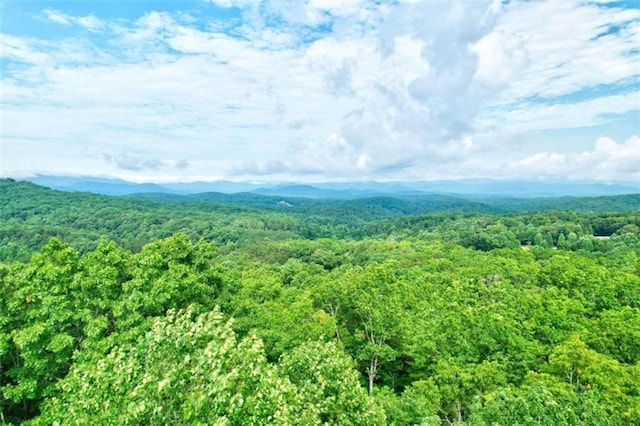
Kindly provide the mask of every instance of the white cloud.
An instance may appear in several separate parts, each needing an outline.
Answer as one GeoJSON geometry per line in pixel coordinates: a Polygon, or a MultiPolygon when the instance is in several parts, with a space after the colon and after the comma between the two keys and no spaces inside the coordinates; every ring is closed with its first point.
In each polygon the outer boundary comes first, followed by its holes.
{"type": "Polygon", "coordinates": [[[100,31],[105,27],[105,23],[101,20],[92,15],[82,16],[75,16],[63,13],[54,9],[46,9],[42,11],[43,18],[52,22],[63,25],[78,25],[90,31],[100,31]]]}
{"type": "MultiPolygon", "coordinates": [[[[431,178],[518,173],[518,167],[543,173],[574,173],[569,159],[585,162],[585,157],[571,157],[570,152],[584,153],[594,138],[587,138],[555,154],[546,152],[519,158],[518,137],[529,133],[615,124],[611,117],[640,111],[638,85],[639,11],[602,7],[593,3],[544,1],[532,2],[400,2],[396,4],[362,0],[274,0],[260,4],[234,0],[210,0],[218,7],[240,7],[244,20],[231,29],[197,15],[151,11],[133,21],[109,21],[47,9],[41,15],[51,22],[107,33],[99,43],[92,37],[54,40],[3,35],[0,39],[0,55],[10,62],[2,79],[2,145],[15,144],[3,151],[5,167],[68,170],[82,161],[103,173],[156,176],[170,174],[181,180],[210,173],[285,178],[431,178]],[[40,140],[58,146],[59,157],[52,163],[51,154],[24,156],[40,140]],[[623,89],[590,93],[594,87],[619,84],[623,89]]],[[[637,177],[629,166],[617,174],[611,171],[615,162],[607,160],[610,166],[597,176],[637,177]]],[[[619,152],[636,147],[628,142],[613,147],[619,152]]]]}
{"type": "Polygon", "coordinates": [[[69,25],[72,23],[73,17],[69,15],[61,13],[55,10],[49,9],[45,9],[42,14],[49,20],[56,23],[64,25],[69,25]]]}
{"type": "Polygon", "coordinates": [[[262,161],[248,161],[232,169],[232,174],[246,178],[254,175],[304,176],[320,177],[329,173],[334,175],[356,177],[362,173],[367,173],[370,159],[363,147],[349,143],[344,137],[338,134],[331,134],[323,141],[306,141],[293,149],[293,155],[285,159],[262,161]]]}
{"type": "Polygon", "coordinates": [[[123,152],[115,156],[107,153],[102,155],[107,163],[112,163],[119,169],[131,171],[156,171],[167,165],[164,162],[156,158],[137,155],[130,152],[123,152]]]}
{"type": "Polygon", "coordinates": [[[551,152],[544,152],[519,160],[514,164],[514,168],[533,176],[569,177],[576,179],[592,179],[608,181],[623,180],[633,180],[640,181],[640,136],[632,136],[621,144],[607,137],[601,137],[597,139],[593,150],[578,153],[562,154],[551,152]]]}
{"type": "Polygon", "coordinates": [[[249,6],[257,2],[254,0],[204,0],[204,1],[215,5],[219,7],[225,8],[240,7],[240,8],[244,7],[249,6]]]}
{"type": "Polygon", "coordinates": [[[528,66],[502,95],[502,102],[509,103],[532,96],[551,97],[568,94],[594,85],[613,84],[639,75],[637,53],[632,53],[638,46],[638,30],[640,26],[640,9],[619,9],[572,1],[539,1],[535,2],[512,2],[506,8],[505,13],[500,16],[496,30],[505,36],[518,40],[518,49],[528,56],[528,66]]]}
{"type": "Polygon", "coordinates": [[[39,41],[7,35],[3,35],[0,39],[0,57],[6,59],[35,65],[44,64],[49,61],[49,55],[43,52],[42,49],[46,44],[39,41]]]}
{"type": "Polygon", "coordinates": [[[478,126],[487,129],[496,128],[508,123],[510,125],[504,129],[511,133],[523,133],[533,131],[567,129],[596,126],[608,123],[610,115],[621,115],[640,110],[640,91],[633,91],[618,95],[603,96],[583,101],[556,103],[552,104],[536,103],[521,103],[509,110],[501,109],[479,120],[478,126]]]}
{"type": "Polygon", "coordinates": [[[366,1],[367,0],[309,0],[309,6],[321,11],[325,11],[337,16],[346,16],[358,12],[366,1]]]}
{"type": "Polygon", "coordinates": [[[495,30],[487,35],[471,46],[471,50],[478,55],[478,66],[473,78],[479,85],[484,86],[493,91],[497,91],[511,84],[530,63],[527,51],[523,44],[523,41],[515,35],[511,34],[507,34],[500,30],[495,30]]]}

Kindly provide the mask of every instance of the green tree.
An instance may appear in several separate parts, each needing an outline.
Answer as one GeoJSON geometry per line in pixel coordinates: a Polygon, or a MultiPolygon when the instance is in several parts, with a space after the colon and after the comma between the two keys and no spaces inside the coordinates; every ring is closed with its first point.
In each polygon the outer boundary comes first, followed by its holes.
{"type": "Polygon", "coordinates": [[[562,425],[611,425],[615,424],[600,404],[600,398],[597,392],[590,391],[582,394],[576,394],[571,387],[546,374],[531,373],[520,387],[511,386],[506,387],[481,395],[474,401],[469,418],[469,424],[487,425],[492,424],[531,424],[549,426],[562,425]]]}
{"type": "Polygon", "coordinates": [[[558,238],[557,246],[559,249],[566,250],[570,249],[571,247],[564,234],[562,233],[561,233],[558,238]]]}
{"type": "Polygon", "coordinates": [[[345,336],[343,340],[347,348],[361,364],[367,378],[369,394],[373,393],[375,382],[379,375],[380,369],[384,364],[395,359],[398,353],[398,348],[396,342],[399,335],[403,317],[401,284],[396,279],[393,271],[394,267],[393,263],[386,263],[382,265],[373,264],[363,269],[357,268],[348,271],[344,277],[342,320],[349,331],[349,339],[345,336]]]}
{"type": "Polygon", "coordinates": [[[278,368],[267,363],[260,340],[251,336],[238,341],[229,322],[217,311],[197,315],[190,309],[186,311],[169,311],[166,317],[156,319],[151,329],[131,346],[117,346],[99,363],[88,362],[74,365],[69,375],[60,384],[62,394],[45,402],[41,415],[31,423],[94,424],[107,424],[116,418],[122,425],[147,424],[213,424],[250,425],[273,424],[283,425],[306,424],[384,424],[384,415],[359,385],[350,360],[336,346],[322,343],[305,345],[284,356],[278,368]]]}
{"type": "Polygon", "coordinates": [[[71,363],[73,353],[78,347],[81,337],[72,296],[72,281],[78,267],[78,253],[57,239],[53,239],[38,253],[33,255],[31,262],[26,265],[16,265],[5,272],[3,279],[3,297],[6,310],[2,322],[2,340],[0,352],[2,356],[2,367],[0,383],[7,417],[27,418],[36,413],[40,401],[55,394],[56,381],[65,375],[71,363]]]}
{"type": "Polygon", "coordinates": [[[384,413],[368,395],[364,389],[360,386],[358,374],[354,367],[354,362],[334,342],[310,342],[284,354],[280,361],[278,368],[282,376],[287,377],[296,387],[302,397],[303,415],[300,419],[300,424],[314,424],[368,425],[385,424],[385,418],[384,413]]]}
{"type": "Polygon", "coordinates": [[[600,353],[607,354],[619,361],[626,364],[633,365],[640,362],[640,309],[626,306],[618,310],[603,311],[598,319],[594,321],[593,325],[590,329],[590,336],[588,340],[593,348],[597,349],[600,353]]]}
{"type": "Polygon", "coordinates": [[[138,339],[133,346],[117,346],[100,362],[74,365],[68,377],[59,384],[63,394],[46,402],[41,416],[32,423],[95,424],[107,424],[117,418],[119,423],[125,425],[152,424],[295,424],[296,392],[291,383],[277,377],[274,369],[266,363],[260,341],[250,337],[237,342],[229,322],[224,321],[221,313],[215,311],[197,316],[190,310],[183,312],[170,311],[166,317],[157,319],[149,331],[138,339]]]}

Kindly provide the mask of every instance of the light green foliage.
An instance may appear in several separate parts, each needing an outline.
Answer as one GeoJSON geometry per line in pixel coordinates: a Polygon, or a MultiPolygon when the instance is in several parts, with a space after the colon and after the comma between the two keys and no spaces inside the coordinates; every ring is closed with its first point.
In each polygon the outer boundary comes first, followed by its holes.
{"type": "Polygon", "coordinates": [[[169,311],[166,317],[155,320],[152,328],[133,345],[117,346],[104,358],[96,363],[77,363],[67,377],[60,382],[61,394],[44,403],[42,415],[34,420],[33,424],[108,424],[117,418],[120,425],[147,424],[285,425],[310,424],[376,425],[384,423],[384,414],[360,387],[350,359],[334,345],[322,343],[304,345],[288,353],[277,367],[267,364],[261,341],[252,336],[237,340],[230,323],[217,310],[196,316],[191,310],[183,311],[169,311]]]}
{"type": "Polygon", "coordinates": [[[611,419],[626,423],[638,420],[640,411],[640,364],[630,365],[622,364],[611,358],[587,347],[578,334],[572,334],[568,339],[551,352],[548,363],[543,370],[554,375],[573,388],[575,393],[579,394],[594,391],[600,395],[601,409],[605,411],[611,419]]]}
{"type": "Polygon", "coordinates": [[[78,267],[78,255],[76,251],[53,238],[40,253],[34,255],[29,265],[15,265],[6,271],[3,281],[3,298],[6,309],[2,322],[3,347],[1,388],[4,405],[12,405],[21,416],[28,416],[34,412],[35,401],[52,395],[57,379],[63,376],[70,365],[73,352],[77,348],[81,333],[77,323],[72,294],[72,281],[78,267]]]}
{"type": "Polygon", "coordinates": [[[316,340],[321,337],[330,338],[336,327],[334,320],[322,310],[315,309],[309,291],[286,285],[282,270],[262,267],[248,270],[236,277],[237,280],[233,302],[225,305],[228,313],[237,319],[234,327],[240,334],[247,334],[253,329],[264,342],[269,360],[275,360],[288,350],[309,340],[316,340]]]}
{"type": "Polygon", "coordinates": [[[260,341],[250,337],[238,342],[229,323],[224,321],[221,314],[215,311],[197,316],[189,310],[185,312],[170,311],[166,317],[155,321],[150,331],[136,341],[134,345],[116,346],[107,356],[96,364],[90,363],[76,365],[60,385],[63,393],[44,404],[42,415],[33,423],[88,424],[108,424],[115,419],[122,425],[151,424],[294,424],[293,411],[296,407],[296,389],[286,380],[277,377],[273,368],[266,363],[260,341]]]}
{"type": "Polygon", "coordinates": [[[360,386],[357,373],[354,369],[354,362],[334,343],[315,342],[305,344],[283,355],[278,366],[281,375],[288,378],[296,387],[302,399],[301,403],[304,410],[299,413],[299,424],[379,425],[384,424],[385,417],[383,412],[367,394],[365,390],[360,386]]]}
{"type": "MultiPolygon", "coordinates": [[[[0,265],[0,423],[70,424],[159,424],[414,424],[527,425],[534,424],[635,425],[640,417],[640,274],[637,196],[610,200],[630,210],[622,213],[577,213],[581,208],[602,212],[604,200],[534,201],[572,211],[507,214],[461,213],[450,200],[399,200],[388,198],[349,201],[299,200],[294,207],[273,206],[268,196],[204,194],[181,201],[174,197],[145,200],[56,193],[26,183],[0,182],[0,258],[26,261],[0,265]],[[413,216],[407,214],[441,209],[448,205],[452,212],[413,216]]],[[[501,211],[527,211],[527,202],[508,200],[501,211]]],[[[489,205],[475,205],[482,213],[490,211],[489,205]]]]}
{"type": "Polygon", "coordinates": [[[438,390],[432,382],[420,381],[415,381],[400,394],[387,387],[382,387],[378,389],[374,395],[375,398],[384,409],[387,419],[387,424],[392,425],[416,425],[433,426],[441,424],[441,419],[439,415],[440,397],[438,390]]]}
{"type": "Polygon", "coordinates": [[[26,266],[17,264],[3,270],[2,286],[3,304],[6,308],[0,316],[1,333],[0,356],[2,363],[0,389],[7,418],[28,418],[36,413],[39,402],[56,394],[56,382],[66,375],[74,359],[99,359],[118,342],[132,342],[148,328],[153,317],[163,315],[169,308],[183,308],[193,303],[206,311],[214,306],[214,298],[219,290],[219,280],[209,265],[215,253],[212,246],[204,242],[193,245],[183,236],[177,235],[168,239],[154,243],[135,255],[118,248],[112,243],[102,241],[96,250],[80,258],[76,251],[53,238],[26,266]]]}
{"type": "Polygon", "coordinates": [[[603,311],[595,322],[589,340],[592,346],[602,353],[608,354],[618,361],[632,365],[640,362],[640,309],[626,306],[619,310],[603,311]]]}
{"type": "Polygon", "coordinates": [[[489,392],[505,384],[506,378],[496,362],[484,362],[475,365],[468,363],[460,365],[451,360],[442,359],[438,361],[434,375],[427,379],[427,389],[431,388],[431,392],[438,395],[438,413],[445,421],[456,422],[462,422],[468,415],[468,408],[475,397],[489,392]]]}
{"type": "Polygon", "coordinates": [[[473,425],[542,425],[546,426],[567,425],[602,426],[612,426],[620,423],[614,419],[606,413],[601,404],[599,395],[594,390],[578,394],[568,385],[546,374],[537,374],[531,373],[520,387],[511,386],[481,395],[473,402],[468,424],[473,425]]]}
{"type": "Polygon", "coordinates": [[[356,359],[367,373],[369,393],[373,393],[374,383],[380,373],[380,369],[387,363],[394,360],[397,356],[396,343],[399,335],[403,312],[401,296],[402,294],[401,285],[394,275],[394,266],[392,262],[381,265],[373,264],[363,269],[357,267],[350,270],[344,275],[341,294],[341,316],[346,326],[348,332],[343,339],[348,350],[354,353],[356,359]]]}

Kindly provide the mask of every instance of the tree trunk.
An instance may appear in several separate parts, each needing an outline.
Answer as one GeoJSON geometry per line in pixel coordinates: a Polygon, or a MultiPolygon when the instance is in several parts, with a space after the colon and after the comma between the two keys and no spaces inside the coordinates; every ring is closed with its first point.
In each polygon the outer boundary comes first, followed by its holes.
{"type": "Polygon", "coordinates": [[[370,361],[368,369],[367,368],[369,383],[369,395],[372,395],[373,389],[374,380],[376,375],[377,369],[378,360],[376,356],[370,360],[370,361]]]}
{"type": "Polygon", "coordinates": [[[341,338],[338,327],[337,317],[338,307],[332,303],[330,303],[329,306],[329,311],[330,315],[334,318],[335,324],[334,336],[335,336],[338,342],[341,342],[341,338]]]}

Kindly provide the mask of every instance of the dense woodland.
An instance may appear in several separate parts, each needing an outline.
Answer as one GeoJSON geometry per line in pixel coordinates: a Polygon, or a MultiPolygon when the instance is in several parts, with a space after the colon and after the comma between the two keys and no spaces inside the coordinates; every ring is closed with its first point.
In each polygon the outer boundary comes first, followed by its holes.
{"type": "Polygon", "coordinates": [[[640,196],[522,200],[512,199],[467,200],[448,196],[330,200],[289,199],[245,194],[178,197],[152,194],[123,198],[53,191],[24,182],[0,181],[0,424],[169,424],[516,425],[639,425],[640,420],[640,196]]]}

